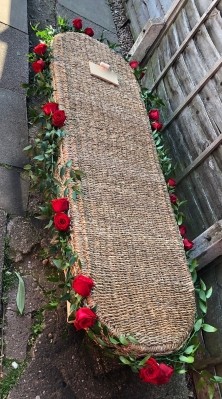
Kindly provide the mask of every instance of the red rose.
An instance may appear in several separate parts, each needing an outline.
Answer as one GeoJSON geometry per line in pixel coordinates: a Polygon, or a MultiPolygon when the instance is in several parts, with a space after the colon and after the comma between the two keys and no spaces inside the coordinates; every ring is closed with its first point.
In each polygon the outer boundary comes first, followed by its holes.
{"type": "Polygon", "coordinates": [[[179,230],[182,237],[184,237],[186,233],[186,229],[187,231],[186,226],[182,225],[180,227],[179,225],[179,230]]]}
{"type": "Polygon", "coordinates": [[[76,317],[74,323],[74,325],[77,330],[90,328],[91,327],[94,325],[97,318],[96,314],[90,309],[85,307],[78,309],[76,313],[76,317]]]}
{"type": "Polygon", "coordinates": [[[57,110],[53,113],[52,118],[52,125],[56,127],[60,127],[59,128],[63,126],[66,119],[66,116],[64,111],[60,110],[57,110]]]}
{"type": "Polygon", "coordinates": [[[37,45],[36,45],[33,50],[34,53],[38,55],[43,56],[47,50],[47,45],[45,43],[41,43],[37,45]]]}
{"type": "Polygon", "coordinates": [[[167,182],[167,184],[171,187],[176,187],[176,182],[173,178],[169,178],[167,182]]]}
{"type": "Polygon", "coordinates": [[[186,238],[184,238],[183,241],[185,251],[188,251],[192,249],[194,245],[194,243],[188,239],[186,238]]]}
{"type": "Polygon", "coordinates": [[[176,204],[178,199],[176,195],[174,194],[170,194],[170,200],[172,204],[176,204]]]}
{"type": "Polygon", "coordinates": [[[72,283],[72,289],[78,294],[84,297],[86,297],[90,295],[91,289],[92,289],[94,285],[94,281],[89,277],[83,275],[79,275],[75,277],[72,283]]]}
{"type": "Polygon", "coordinates": [[[129,62],[130,67],[133,69],[135,69],[139,67],[139,62],[135,60],[133,60],[129,62]]]}
{"type": "Polygon", "coordinates": [[[163,128],[163,124],[157,121],[155,121],[151,123],[151,126],[152,130],[156,130],[159,131],[163,128]]]}
{"type": "Polygon", "coordinates": [[[154,121],[159,121],[160,115],[160,113],[158,109],[151,109],[148,114],[149,118],[150,119],[154,121]]]}
{"type": "Polygon", "coordinates": [[[45,67],[45,62],[41,59],[38,60],[32,63],[32,68],[35,73],[39,73],[42,72],[45,67]]]}
{"type": "Polygon", "coordinates": [[[84,30],[84,32],[85,34],[91,37],[94,36],[94,32],[92,28],[88,27],[84,30]]]}
{"type": "Polygon", "coordinates": [[[154,358],[149,358],[146,363],[144,367],[139,371],[139,376],[144,382],[153,384],[158,385],[168,383],[174,371],[172,367],[170,366],[165,365],[164,363],[158,364],[154,358]]]}
{"type": "Polygon", "coordinates": [[[51,201],[52,207],[54,212],[58,213],[59,212],[63,212],[68,211],[69,207],[69,200],[68,202],[67,198],[58,198],[60,199],[55,199],[51,201]]]}
{"type": "Polygon", "coordinates": [[[169,366],[163,363],[162,362],[159,366],[160,374],[158,380],[158,385],[164,384],[168,383],[172,376],[174,372],[174,370],[172,366],[169,366]]]}
{"type": "Polygon", "coordinates": [[[51,102],[49,102],[45,104],[41,107],[43,111],[46,114],[44,115],[49,115],[54,113],[54,112],[58,110],[59,105],[57,103],[51,102]]]}
{"type": "Polygon", "coordinates": [[[70,223],[70,219],[65,213],[59,212],[60,213],[56,213],[54,217],[54,225],[57,230],[62,231],[67,231],[69,229],[70,223]]]}
{"type": "Polygon", "coordinates": [[[78,18],[77,18],[73,20],[72,23],[74,28],[78,30],[82,29],[82,19],[78,18]]]}

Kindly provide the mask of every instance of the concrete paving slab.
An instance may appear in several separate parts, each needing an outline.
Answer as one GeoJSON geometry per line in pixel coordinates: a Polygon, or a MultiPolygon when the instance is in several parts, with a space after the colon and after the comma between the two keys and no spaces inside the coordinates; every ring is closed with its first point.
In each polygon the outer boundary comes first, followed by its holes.
{"type": "MultiPolygon", "coordinates": [[[[110,42],[114,43],[118,43],[118,39],[116,34],[106,29],[102,26],[92,22],[91,21],[84,18],[83,22],[84,24],[84,28],[89,27],[93,29],[95,34],[94,37],[95,38],[99,39],[101,36],[104,31],[104,37],[108,39],[110,42]]],[[[56,9],[57,11],[57,15],[64,17],[66,17],[71,25],[72,24],[72,20],[78,17],[79,17],[79,15],[58,4],[56,9]]]]}
{"type": "Polygon", "coordinates": [[[5,356],[8,358],[14,359],[18,361],[23,361],[26,357],[27,345],[30,334],[32,322],[31,314],[29,314],[22,316],[11,310],[7,310],[5,315],[6,319],[6,325],[4,329],[5,331],[4,335],[5,349],[5,356]]]}
{"type": "Polygon", "coordinates": [[[29,46],[28,35],[25,33],[17,30],[2,23],[0,23],[0,84],[0,88],[9,89],[23,93],[24,93],[24,89],[22,89],[21,84],[28,81],[28,69],[27,54],[29,50],[29,46]]]}
{"type": "Polygon", "coordinates": [[[29,182],[22,177],[20,172],[12,168],[8,169],[4,167],[0,166],[0,208],[4,209],[8,213],[12,215],[24,215],[26,211],[28,200],[29,186],[29,182]]]}
{"type": "Polygon", "coordinates": [[[0,22],[22,31],[26,33],[28,33],[27,21],[27,0],[1,0],[0,13],[0,22]]]}
{"type": "Polygon", "coordinates": [[[106,29],[114,33],[116,33],[115,27],[110,8],[107,0],[74,0],[76,1],[70,0],[59,0],[59,4],[65,7],[74,13],[96,24],[101,26],[106,29]]]}
{"type": "MultiPolygon", "coordinates": [[[[0,209],[0,299],[2,296],[2,273],[4,265],[4,256],[5,242],[6,228],[7,216],[5,212],[5,211],[0,209]]],[[[1,314],[2,308],[2,304],[0,300],[0,316],[1,314]]]]}
{"type": "Polygon", "coordinates": [[[27,158],[23,150],[23,148],[27,145],[28,139],[28,131],[26,109],[26,101],[25,96],[10,90],[0,89],[0,121],[1,131],[0,135],[1,139],[0,154],[0,164],[5,163],[12,166],[21,167],[27,162],[27,158]]]}

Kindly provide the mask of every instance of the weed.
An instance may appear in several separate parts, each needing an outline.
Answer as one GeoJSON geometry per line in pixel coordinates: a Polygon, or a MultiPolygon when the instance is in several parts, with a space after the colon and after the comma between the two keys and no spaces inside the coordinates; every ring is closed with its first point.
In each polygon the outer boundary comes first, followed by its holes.
{"type": "Polygon", "coordinates": [[[21,363],[17,362],[18,368],[13,368],[13,359],[4,358],[3,361],[4,372],[3,376],[0,380],[0,399],[6,399],[10,391],[15,385],[19,378],[23,372],[26,366],[26,361],[20,362],[21,363]]]}

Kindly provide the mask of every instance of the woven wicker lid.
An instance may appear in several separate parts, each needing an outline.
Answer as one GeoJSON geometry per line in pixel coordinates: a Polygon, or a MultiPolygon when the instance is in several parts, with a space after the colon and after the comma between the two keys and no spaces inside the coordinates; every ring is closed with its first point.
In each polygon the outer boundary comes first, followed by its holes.
{"type": "Polygon", "coordinates": [[[182,243],[169,200],[169,196],[159,164],[148,121],[146,111],[140,97],[140,91],[131,69],[124,60],[105,45],[82,34],[76,33],[65,33],[55,37],[53,47],[54,60],[52,65],[53,81],[56,100],[67,115],[66,129],[69,134],[64,140],[61,150],[62,161],[73,160],[73,165],[86,173],[82,183],[83,197],[75,203],[70,197],[72,224],[72,244],[78,252],[83,264],[83,273],[90,276],[95,280],[96,286],[90,299],[92,303],[97,305],[97,313],[101,321],[105,323],[114,335],[130,333],[139,340],[138,353],[164,354],[172,352],[181,347],[192,329],[195,311],[194,288],[187,266],[182,243]],[[119,83],[118,87],[90,75],[89,60],[95,63],[106,62],[118,75],[119,83]]]}

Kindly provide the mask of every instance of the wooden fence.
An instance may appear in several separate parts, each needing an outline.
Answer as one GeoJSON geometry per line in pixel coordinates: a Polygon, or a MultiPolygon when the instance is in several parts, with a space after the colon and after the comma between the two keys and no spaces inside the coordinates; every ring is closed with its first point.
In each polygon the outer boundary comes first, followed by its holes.
{"type": "MultiPolygon", "coordinates": [[[[179,184],[178,191],[180,198],[188,201],[186,212],[190,235],[190,239],[196,237],[222,217],[222,149],[221,145],[222,139],[222,19],[222,0],[181,0],[172,2],[163,2],[168,9],[168,16],[163,17],[162,26],[154,42],[149,44],[148,50],[139,56],[143,64],[147,66],[147,73],[143,82],[145,86],[158,95],[165,101],[166,106],[163,111],[163,119],[165,126],[163,133],[170,151],[175,166],[176,164],[175,177],[179,184]]],[[[134,4],[134,9],[139,0],[128,0],[125,6],[129,9],[130,5],[134,4]]],[[[151,3],[158,5],[157,1],[151,3]]],[[[149,1],[141,2],[140,3],[149,3],[149,1]]]]}

